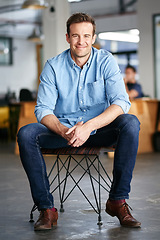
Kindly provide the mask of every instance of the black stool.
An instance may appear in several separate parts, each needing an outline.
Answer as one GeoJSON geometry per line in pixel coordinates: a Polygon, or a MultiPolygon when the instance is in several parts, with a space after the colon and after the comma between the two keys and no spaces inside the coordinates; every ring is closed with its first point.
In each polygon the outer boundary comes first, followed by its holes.
{"type": "MultiPolygon", "coordinates": [[[[60,212],[64,212],[63,204],[76,187],[77,187],[91,206],[98,215],[98,225],[102,225],[101,216],[101,187],[108,192],[110,191],[111,180],[101,161],[100,160],[99,155],[102,149],[103,148],[97,147],[80,147],[76,148],[72,147],[64,147],[66,148],[48,149],[41,149],[43,155],[56,155],[56,160],[55,160],[51,169],[48,175],[50,182],[50,188],[57,179],[57,184],[51,192],[52,194],[59,188],[60,208],[60,212]],[[96,208],[92,203],[79,185],[79,184],[82,179],[88,173],[92,189],[96,204],[96,208]],[[74,183],[74,185],[67,195],[65,197],[66,188],[68,177],[70,177],[74,183]],[[83,170],[83,174],[82,174],[77,181],[73,175],[76,168],[80,166],[83,170]],[[91,174],[91,166],[97,173],[97,178],[91,174]],[[53,179],[50,179],[54,169],[56,170],[56,174],[53,177],[53,179]],[[98,184],[98,197],[96,191],[95,184],[98,184]],[[81,155],[80,161],[76,159],[76,155],[81,155]],[[71,161],[74,162],[75,166],[71,168],[71,161]],[[62,160],[60,156],[66,155],[66,158],[62,160]],[[81,164],[84,162],[86,163],[86,168],[81,164]],[[65,175],[64,173],[62,177],[62,169],[65,170],[65,175]],[[104,175],[103,177],[101,171],[103,171],[104,175]],[[104,180],[102,185],[101,180],[104,180]]],[[[30,217],[30,222],[33,222],[33,212],[38,208],[35,204],[31,210],[30,217]]],[[[113,152],[115,148],[104,148],[103,150],[106,152],[113,152]]]]}

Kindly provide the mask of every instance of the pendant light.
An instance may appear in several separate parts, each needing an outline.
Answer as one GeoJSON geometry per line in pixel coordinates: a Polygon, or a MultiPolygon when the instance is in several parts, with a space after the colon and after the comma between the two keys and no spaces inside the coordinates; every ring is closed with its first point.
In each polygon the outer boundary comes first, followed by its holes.
{"type": "Polygon", "coordinates": [[[33,30],[32,34],[28,37],[28,41],[29,40],[33,42],[40,42],[44,39],[44,35],[41,34],[40,29],[41,28],[37,27],[33,30]]]}
{"type": "Polygon", "coordinates": [[[46,0],[25,0],[25,1],[22,6],[22,8],[38,9],[42,9],[47,7],[49,5],[44,1],[46,0]]]}

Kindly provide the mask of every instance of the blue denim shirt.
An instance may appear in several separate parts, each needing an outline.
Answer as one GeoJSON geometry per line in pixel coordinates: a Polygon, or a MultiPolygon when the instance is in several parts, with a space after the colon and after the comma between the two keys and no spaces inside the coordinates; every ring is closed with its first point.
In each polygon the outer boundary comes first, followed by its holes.
{"type": "Polygon", "coordinates": [[[126,114],[130,107],[129,99],[125,89],[125,85],[118,66],[113,56],[107,50],[99,50],[92,48],[91,54],[87,62],[82,69],[71,59],[70,48],[59,55],[47,61],[40,77],[41,81],[39,87],[37,100],[37,104],[34,111],[39,123],[43,117],[50,114],[54,114],[59,120],[63,124],[68,127],[71,127],[80,121],[85,122],[99,115],[110,105],[115,104],[121,107],[126,114]]]}

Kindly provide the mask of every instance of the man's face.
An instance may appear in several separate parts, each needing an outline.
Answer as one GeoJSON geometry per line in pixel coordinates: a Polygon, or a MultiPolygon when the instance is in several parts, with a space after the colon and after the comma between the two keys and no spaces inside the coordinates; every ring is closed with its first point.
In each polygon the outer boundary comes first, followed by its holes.
{"type": "Polygon", "coordinates": [[[66,34],[66,39],[69,44],[70,44],[71,54],[71,55],[73,59],[74,60],[78,58],[85,58],[85,60],[88,56],[88,59],[91,52],[91,49],[92,45],[95,41],[96,36],[94,35],[93,37],[93,27],[91,23],[87,22],[83,22],[81,23],[77,23],[71,24],[70,29],[70,35],[66,34]]]}
{"type": "Polygon", "coordinates": [[[130,82],[134,80],[135,80],[135,75],[136,73],[132,70],[134,69],[128,68],[125,70],[125,78],[126,82],[130,82]]]}

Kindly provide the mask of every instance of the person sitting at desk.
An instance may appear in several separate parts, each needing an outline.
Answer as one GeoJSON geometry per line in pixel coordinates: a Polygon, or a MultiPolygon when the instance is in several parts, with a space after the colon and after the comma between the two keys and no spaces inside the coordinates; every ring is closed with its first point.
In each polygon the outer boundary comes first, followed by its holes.
{"type": "Polygon", "coordinates": [[[142,93],[142,88],[140,84],[136,82],[135,76],[136,74],[136,70],[133,66],[129,65],[128,65],[125,70],[125,76],[124,80],[126,88],[126,90],[128,94],[130,99],[132,100],[136,98],[140,98],[144,96],[143,91],[142,93]]]}

